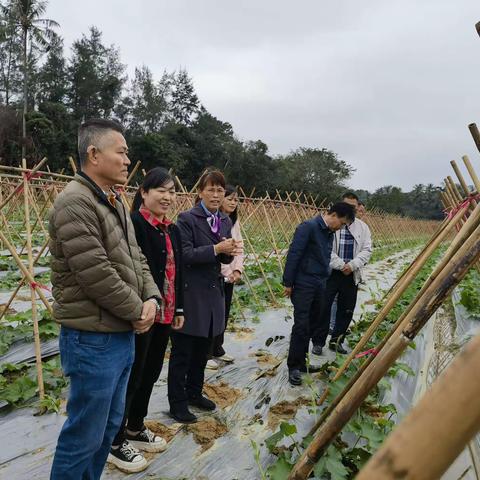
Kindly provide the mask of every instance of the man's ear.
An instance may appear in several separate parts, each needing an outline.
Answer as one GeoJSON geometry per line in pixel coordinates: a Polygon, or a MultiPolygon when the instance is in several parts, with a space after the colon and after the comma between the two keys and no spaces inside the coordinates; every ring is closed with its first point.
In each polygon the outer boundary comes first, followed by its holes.
{"type": "Polygon", "coordinates": [[[97,150],[95,146],[91,145],[87,148],[87,156],[88,162],[95,166],[98,165],[97,152],[97,150]]]}

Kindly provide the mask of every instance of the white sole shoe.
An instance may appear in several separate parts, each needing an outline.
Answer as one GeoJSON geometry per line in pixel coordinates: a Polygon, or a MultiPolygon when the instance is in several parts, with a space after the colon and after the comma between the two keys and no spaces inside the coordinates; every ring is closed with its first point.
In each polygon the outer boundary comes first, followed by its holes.
{"type": "Polygon", "coordinates": [[[130,444],[139,450],[154,453],[164,452],[167,447],[167,443],[161,436],[156,438],[161,438],[161,441],[153,442],[145,442],[132,440],[130,439],[128,440],[130,444]]]}
{"type": "Polygon", "coordinates": [[[221,360],[227,363],[231,363],[234,362],[235,358],[227,354],[225,354],[219,357],[216,357],[216,359],[221,360]]]}
{"type": "Polygon", "coordinates": [[[123,472],[128,473],[135,473],[140,472],[144,470],[148,467],[148,462],[142,455],[140,460],[132,462],[123,461],[110,453],[109,454],[107,459],[107,463],[111,464],[123,472]]]}
{"type": "Polygon", "coordinates": [[[206,369],[215,370],[217,370],[219,367],[218,363],[214,360],[210,359],[211,360],[208,360],[206,365],[206,369]]]}

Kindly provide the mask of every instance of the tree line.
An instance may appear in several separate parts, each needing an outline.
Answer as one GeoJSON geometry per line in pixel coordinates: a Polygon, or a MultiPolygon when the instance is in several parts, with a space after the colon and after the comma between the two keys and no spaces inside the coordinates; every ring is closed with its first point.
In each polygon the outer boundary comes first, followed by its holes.
{"type": "MultiPolygon", "coordinates": [[[[206,167],[216,167],[224,171],[229,182],[240,185],[248,192],[255,187],[257,192],[302,191],[332,202],[339,199],[354,171],[353,167],[328,148],[299,148],[287,154],[272,156],[262,140],[244,141],[236,136],[231,125],[209,113],[196,94],[193,81],[186,70],[166,71],[157,79],[146,65],[136,67],[132,78],[128,77],[117,46],[105,44],[100,30],[93,26],[72,44],[70,51],[66,54],[58,23],[45,17],[48,2],[41,0],[0,0],[0,156],[2,164],[16,165],[23,156],[31,164],[46,155],[53,170],[69,169],[68,156],[76,157],[76,132],[80,122],[91,117],[113,118],[124,124],[132,160],[141,160],[143,170],[157,165],[173,169],[187,187],[191,187],[206,167]]],[[[418,185],[410,192],[403,192],[398,187],[388,186],[374,192],[358,191],[360,197],[369,207],[374,205],[387,211],[424,218],[440,218],[439,187],[418,185]]]]}

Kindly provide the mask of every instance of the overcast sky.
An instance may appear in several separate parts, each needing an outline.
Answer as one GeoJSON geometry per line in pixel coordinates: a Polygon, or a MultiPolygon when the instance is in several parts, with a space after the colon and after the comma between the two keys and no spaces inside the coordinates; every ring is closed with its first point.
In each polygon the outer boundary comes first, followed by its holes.
{"type": "Polygon", "coordinates": [[[271,154],[283,154],[300,147],[324,147],[332,150],[357,170],[349,183],[352,187],[371,189],[392,183],[407,190],[417,183],[440,183],[445,176],[451,174],[449,161],[468,153],[480,172],[480,162],[467,128],[468,122],[480,122],[480,41],[474,26],[480,19],[480,2],[476,0],[301,0],[81,0],[49,0],[48,16],[58,21],[67,47],[93,24],[103,32],[104,43],[117,45],[130,74],[136,66],[147,65],[159,79],[162,72],[185,67],[192,77],[200,100],[213,115],[232,124],[238,137],[244,140],[260,139],[267,143],[271,154]]]}

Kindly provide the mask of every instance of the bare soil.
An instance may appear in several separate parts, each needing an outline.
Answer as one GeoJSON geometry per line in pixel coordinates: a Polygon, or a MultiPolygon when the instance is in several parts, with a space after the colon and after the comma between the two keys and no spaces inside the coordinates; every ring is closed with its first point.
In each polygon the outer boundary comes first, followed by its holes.
{"type": "Polygon", "coordinates": [[[187,425],[186,430],[192,433],[195,441],[197,444],[201,445],[201,451],[202,453],[212,447],[216,439],[219,438],[228,432],[228,427],[213,417],[207,417],[202,419],[201,419],[196,423],[191,425],[187,425]]]}
{"type": "Polygon", "coordinates": [[[294,418],[297,412],[300,407],[306,406],[311,404],[311,399],[304,397],[300,397],[296,399],[291,401],[285,400],[271,406],[269,411],[268,418],[268,425],[271,429],[275,429],[282,421],[287,420],[294,418]]]}
{"type": "Polygon", "coordinates": [[[222,381],[218,384],[210,384],[206,383],[203,390],[207,397],[217,404],[217,406],[223,409],[232,405],[241,397],[241,391],[228,385],[226,382],[222,381]]]}
{"type": "Polygon", "coordinates": [[[180,429],[182,425],[176,424],[170,427],[165,425],[160,422],[152,420],[145,421],[145,426],[151,430],[155,434],[165,439],[168,444],[171,440],[180,429]]]}

